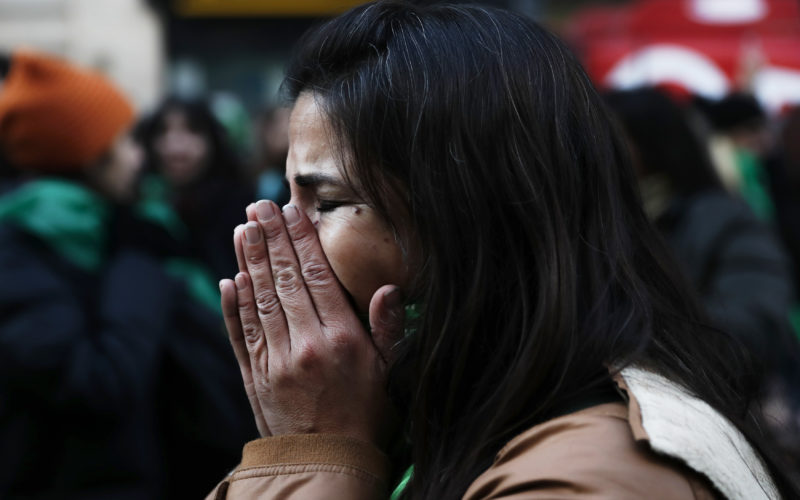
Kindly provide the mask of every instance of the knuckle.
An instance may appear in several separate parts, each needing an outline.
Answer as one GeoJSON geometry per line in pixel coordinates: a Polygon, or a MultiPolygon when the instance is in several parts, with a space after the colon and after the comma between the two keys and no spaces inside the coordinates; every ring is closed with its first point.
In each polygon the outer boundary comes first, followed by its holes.
{"type": "Polygon", "coordinates": [[[248,264],[255,267],[260,265],[264,262],[265,258],[265,254],[262,249],[254,249],[251,251],[246,253],[245,258],[248,264]]]}
{"type": "Polygon", "coordinates": [[[330,283],[332,280],[332,275],[328,267],[320,261],[312,261],[307,263],[303,267],[302,272],[305,282],[309,285],[324,285],[330,283]]]}
{"type": "Polygon", "coordinates": [[[260,290],[255,299],[256,307],[260,316],[267,316],[275,314],[276,312],[280,310],[280,303],[278,295],[272,290],[260,290]]]}
{"type": "Polygon", "coordinates": [[[293,231],[291,231],[291,237],[296,247],[307,248],[312,244],[316,236],[316,232],[307,230],[301,223],[297,225],[293,226],[293,231]]]}
{"type": "Polygon", "coordinates": [[[321,357],[318,346],[310,342],[302,342],[297,348],[296,361],[300,369],[304,371],[308,371],[314,367],[319,363],[321,357]]]}
{"type": "Polygon", "coordinates": [[[287,364],[282,361],[270,363],[269,381],[271,386],[279,388],[290,385],[294,377],[287,364]]]}
{"type": "Polygon", "coordinates": [[[281,268],[274,273],[274,279],[275,287],[279,294],[288,295],[297,292],[300,288],[300,280],[297,271],[291,266],[281,268]]]}
{"type": "Polygon", "coordinates": [[[251,323],[246,324],[242,325],[243,336],[248,347],[252,350],[253,347],[257,346],[260,341],[262,337],[260,328],[258,326],[251,323]]]}
{"type": "Polygon", "coordinates": [[[253,302],[250,294],[245,292],[241,292],[238,294],[237,301],[238,309],[237,313],[240,317],[244,317],[248,314],[251,313],[251,309],[253,305],[253,302]]]}
{"type": "Polygon", "coordinates": [[[276,238],[280,236],[283,230],[283,229],[280,223],[276,222],[276,218],[266,224],[262,225],[262,228],[264,235],[267,240],[271,240],[276,238]]]}
{"type": "Polygon", "coordinates": [[[355,344],[353,336],[345,330],[339,330],[329,334],[328,337],[333,352],[341,356],[349,355],[355,351],[355,344]]]}

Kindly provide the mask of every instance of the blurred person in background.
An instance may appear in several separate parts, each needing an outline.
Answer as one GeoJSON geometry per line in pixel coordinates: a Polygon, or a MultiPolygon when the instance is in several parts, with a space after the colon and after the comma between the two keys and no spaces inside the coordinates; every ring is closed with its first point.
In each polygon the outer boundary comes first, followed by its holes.
{"type": "MultiPolygon", "coordinates": [[[[776,117],[771,119],[754,96],[744,93],[732,93],[716,103],[697,99],[698,109],[702,111],[712,128],[717,171],[728,173],[726,187],[733,193],[741,196],[761,219],[775,227],[792,260],[792,267],[795,289],[800,290],[800,176],[797,165],[798,157],[797,142],[800,137],[800,112],[787,112],[784,118],[776,117]]],[[[794,305],[791,316],[795,333],[800,333],[800,308],[794,305]]]]}
{"type": "Polygon", "coordinates": [[[264,109],[257,124],[257,142],[259,146],[256,177],[257,191],[256,199],[269,199],[281,206],[289,202],[289,193],[285,179],[286,162],[289,148],[288,126],[291,109],[283,106],[277,106],[264,109]]]}
{"type": "Polygon", "coordinates": [[[143,182],[143,198],[148,199],[164,200],[173,207],[186,229],[183,253],[207,265],[215,281],[236,272],[235,257],[229,243],[231,228],[242,222],[241,209],[254,199],[255,191],[244,178],[241,164],[227,137],[225,129],[215,117],[206,100],[169,97],[137,127],[137,136],[145,147],[148,174],[143,182]]]}
{"type": "Polygon", "coordinates": [[[133,201],[142,154],[127,132],[135,116],[129,102],[103,78],[42,55],[20,52],[13,55],[9,72],[0,89],[0,147],[6,162],[0,195],[0,372],[0,497],[146,498],[158,492],[159,476],[153,394],[160,344],[166,327],[169,290],[163,270],[152,257],[120,247],[111,252],[111,218],[114,205],[133,201]]]}
{"type": "Polygon", "coordinates": [[[627,137],[647,214],[665,237],[690,280],[698,291],[715,326],[735,335],[758,357],[768,373],[765,391],[781,390],[781,412],[789,411],[797,415],[800,392],[796,385],[800,380],[798,349],[789,321],[789,312],[795,299],[790,260],[770,227],[756,217],[748,205],[726,192],[716,174],[706,145],[697,131],[692,128],[688,112],[655,87],[613,92],[606,95],[606,100],[619,119],[627,137]]]}
{"type": "Polygon", "coordinates": [[[0,457],[0,497],[36,498],[161,498],[200,494],[204,474],[218,475],[237,463],[238,445],[251,431],[247,400],[238,383],[238,368],[221,332],[219,310],[202,302],[198,277],[187,271],[193,267],[175,260],[146,237],[170,219],[168,208],[135,203],[144,154],[129,132],[135,113],[126,98],[101,76],[42,54],[18,51],[10,60],[8,74],[0,87],[0,152],[3,162],[0,190],[0,457]]]}
{"type": "Polygon", "coordinates": [[[765,166],[773,141],[766,114],[755,97],[747,93],[735,92],[718,101],[711,101],[700,98],[695,99],[696,108],[704,115],[712,129],[712,152],[715,156],[713,165],[723,177],[728,190],[742,197],[760,219],[770,223],[774,221],[776,212],[770,192],[770,181],[765,166]]]}

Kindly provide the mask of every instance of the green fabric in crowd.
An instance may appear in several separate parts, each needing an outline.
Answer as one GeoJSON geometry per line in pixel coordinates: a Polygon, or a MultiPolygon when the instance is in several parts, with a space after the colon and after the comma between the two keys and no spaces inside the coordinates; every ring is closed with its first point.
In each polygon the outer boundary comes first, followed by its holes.
{"type": "Polygon", "coordinates": [[[748,151],[739,149],[736,154],[737,156],[737,164],[741,178],[741,184],[740,188],[741,194],[758,218],[764,221],[770,222],[774,220],[775,212],[775,208],[768,190],[766,175],[762,165],[756,155],[748,151]]]}
{"type": "MultiPolygon", "coordinates": [[[[98,272],[106,261],[108,232],[112,209],[110,203],[93,191],[79,183],[63,179],[42,178],[27,182],[4,196],[0,196],[0,222],[8,222],[39,238],[55,252],[77,267],[90,272],[98,272]]],[[[199,303],[220,314],[221,310],[219,288],[207,269],[198,262],[184,258],[172,258],[163,263],[166,271],[169,275],[184,282],[191,297],[199,303]]],[[[157,182],[151,182],[149,195],[133,209],[142,218],[165,228],[176,238],[186,237],[187,230],[183,223],[158,192],[157,182]]]]}
{"type": "MultiPolygon", "coordinates": [[[[141,199],[134,209],[137,216],[166,229],[172,237],[178,240],[185,240],[188,236],[188,229],[168,202],[169,192],[169,187],[162,177],[155,175],[147,175],[142,179],[141,190],[141,199]]],[[[166,260],[165,265],[166,270],[169,275],[184,282],[191,297],[198,302],[221,315],[220,292],[218,286],[207,269],[201,264],[191,259],[183,258],[172,258],[166,260]]]]}
{"type": "Polygon", "coordinates": [[[221,297],[219,288],[206,268],[197,262],[187,259],[173,258],[166,261],[166,270],[169,275],[181,280],[185,283],[189,293],[193,299],[221,315],[221,297]]]}
{"type": "Polygon", "coordinates": [[[188,237],[188,229],[177,214],[168,203],[168,195],[169,189],[165,181],[161,177],[154,175],[149,175],[144,177],[141,184],[141,198],[134,208],[135,213],[144,220],[149,221],[166,229],[172,237],[180,240],[188,237]]]}
{"type": "Polygon", "coordinates": [[[105,259],[106,243],[108,235],[108,223],[111,212],[109,204],[100,196],[86,187],[72,181],[50,178],[43,178],[28,182],[0,198],[0,221],[11,223],[40,238],[57,253],[78,267],[88,271],[98,271],[105,259]]]}

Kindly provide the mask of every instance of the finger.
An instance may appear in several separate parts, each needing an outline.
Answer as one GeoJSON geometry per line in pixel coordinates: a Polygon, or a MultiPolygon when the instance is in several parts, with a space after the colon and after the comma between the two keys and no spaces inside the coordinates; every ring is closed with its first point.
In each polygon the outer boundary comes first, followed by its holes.
{"type": "Polygon", "coordinates": [[[252,282],[252,292],[254,296],[254,307],[266,337],[266,342],[269,350],[280,355],[287,353],[290,349],[289,329],[282,301],[273,278],[273,266],[258,223],[250,221],[244,226],[242,246],[249,277],[252,282]]]}
{"type": "Polygon", "coordinates": [[[256,204],[257,203],[250,203],[246,208],[246,212],[247,220],[250,221],[256,221],[257,219],[255,210],[256,204]]]}
{"type": "Polygon", "coordinates": [[[256,209],[261,227],[265,236],[274,285],[288,328],[293,348],[296,341],[313,334],[319,331],[320,323],[302,276],[294,249],[277,206],[273,202],[265,201],[257,204],[256,209]]]}
{"type": "Polygon", "coordinates": [[[221,302],[224,320],[234,352],[236,358],[239,365],[245,389],[253,411],[257,427],[261,436],[269,436],[270,434],[257,394],[252,372],[250,355],[245,340],[239,314],[237,302],[237,292],[235,284],[230,280],[220,280],[221,302]]]}
{"type": "Polygon", "coordinates": [[[242,245],[242,239],[243,235],[244,225],[238,225],[234,230],[233,242],[238,266],[240,272],[247,272],[247,268],[243,250],[242,245]]]}
{"type": "Polygon", "coordinates": [[[395,285],[384,285],[376,291],[370,302],[369,311],[369,318],[373,342],[378,352],[384,360],[387,367],[392,365],[396,358],[396,354],[394,348],[403,337],[404,333],[405,310],[401,290],[395,285]]]}
{"type": "Polygon", "coordinates": [[[307,216],[293,205],[286,205],[283,210],[286,228],[293,245],[295,254],[299,263],[302,277],[321,323],[330,326],[328,323],[342,317],[342,312],[349,310],[351,306],[343,289],[336,276],[331,268],[322,248],[315,228],[307,216]]]}

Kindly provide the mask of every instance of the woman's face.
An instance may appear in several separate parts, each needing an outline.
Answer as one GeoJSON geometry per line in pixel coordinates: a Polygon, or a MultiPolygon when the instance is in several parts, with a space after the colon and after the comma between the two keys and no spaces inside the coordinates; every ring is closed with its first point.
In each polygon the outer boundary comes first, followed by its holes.
{"type": "Polygon", "coordinates": [[[291,188],[291,202],[306,213],[317,229],[320,242],[334,272],[343,286],[353,298],[359,313],[366,314],[373,294],[382,285],[392,284],[405,288],[409,274],[407,261],[393,232],[386,222],[364,201],[363,197],[348,186],[343,177],[335,148],[331,141],[328,125],[312,94],[303,92],[297,100],[290,117],[289,134],[290,145],[287,161],[286,177],[291,188]]]}
{"type": "Polygon", "coordinates": [[[134,141],[129,133],[122,133],[114,142],[104,160],[88,172],[89,181],[99,192],[112,201],[123,204],[132,202],[136,198],[138,182],[143,165],[144,154],[142,148],[134,141]]]}
{"type": "Polygon", "coordinates": [[[161,173],[173,186],[182,186],[190,183],[198,178],[206,170],[209,153],[209,146],[207,138],[202,134],[192,130],[189,125],[186,115],[182,111],[175,109],[167,112],[163,119],[163,130],[154,142],[154,148],[161,166],[161,173]]]}

